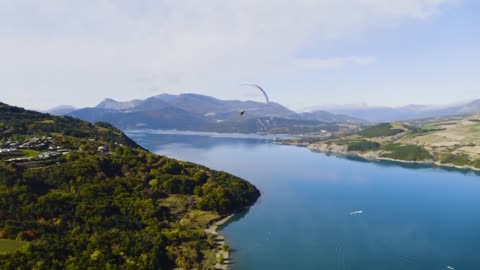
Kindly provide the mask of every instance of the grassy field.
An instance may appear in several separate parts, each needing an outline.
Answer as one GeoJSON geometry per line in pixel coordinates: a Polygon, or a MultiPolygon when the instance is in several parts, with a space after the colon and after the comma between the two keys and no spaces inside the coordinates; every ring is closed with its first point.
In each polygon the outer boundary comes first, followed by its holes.
{"type": "Polygon", "coordinates": [[[404,129],[397,128],[391,124],[389,123],[382,123],[384,124],[380,124],[373,126],[372,126],[358,133],[360,135],[367,138],[382,137],[388,136],[392,136],[396,134],[404,132],[404,129]]]}
{"type": "Polygon", "coordinates": [[[439,163],[446,164],[453,164],[458,166],[462,166],[467,165],[470,163],[469,157],[467,155],[463,154],[456,155],[452,154],[448,154],[444,156],[443,156],[439,163]]]}
{"type": "Polygon", "coordinates": [[[382,150],[390,151],[387,153],[385,153],[381,156],[384,157],[401,160],[410,161],[419,161],[431,159],[432,157],[429,152],[422,147],[421,146],[413,145],[386,144],[382,146],[382,150]]]}
{"type": "Polygon", "coordinates": [[[218,214],[208,211],[195,210],[191,210],[181,219],[180,224],[193,228],[205,228],[211,221],[219,218],[220,217],[218,214]]]}
{"type": "MultiPolygon", "coordinates": [[[[392,142],[396,144],[416,146],[424,149],[428,151],[436,157],[441,164],[452,164],[462,166],[470,164],[471,162],[480,158],[480,125],[478,116],[442,120],[437,122],[430,122],[425,125],[417,127],[415,131],[410,132],[404,136],[392,142]]],[[[421,158],[426,158],[425,151],[411,148],[412,152],[416,152],[421,158]]]]}
{"type": "Polygon", "coordinates": [[[172,215],[179,219],[183,217],[185,215],[189,208],[189,204],[192,204],[192,202],[189,202],[187,197],[186,196],[178,195],[171,195],[166,198],[162,199],[160,203],[161,205],[169,208],[172,215]]]}
{"type": "Polygon", "coordinates": [[[27,242],[14,240],[6,239],[0,239],[0,254],[2,254],[14,251],[20,248],[26,244],[27,244],[27,242]]]}
{"type": "Polygon", "coordinates": [[[348,147],[348,151],[361,151],[376,150],[380,148],[380,144],[376,142],[374,142],[362,140],[363,141],[355,141],[347,143],[348,147]]]}
{"type": "Polygon", "coordinates": [[[406,136],[398,142],[405,144],[413,144],[422,145],[428,148],[436,148],[437,150],[442,148],[447,151],[453,151],[463,147],[470,147],[464,149],[464,150],[473,154],[480,154],[479,148],[473,146],[480,146],[480,123],[476,122],[474,117],[473,121],[465,119],[459,121],[455,123],[446,123],[430,124],[423,129],[432,129],[433,131],[425,133],[413,134],[416,136],[406,136]]]}
{"type": "Polygon", "coordinates": [[[30,149],[22,149],[21,151],[24,155],[28,157],[32,157],[34,158],[38,156],[39,155],[39,151],[34,150],[30,149]]]}
{"type": "Polygon", "coordinates": [[[45,119],[47,120],[37,121],[37,123],[46,124],[53,124],[56,122],[52,119],[45,119]]]}

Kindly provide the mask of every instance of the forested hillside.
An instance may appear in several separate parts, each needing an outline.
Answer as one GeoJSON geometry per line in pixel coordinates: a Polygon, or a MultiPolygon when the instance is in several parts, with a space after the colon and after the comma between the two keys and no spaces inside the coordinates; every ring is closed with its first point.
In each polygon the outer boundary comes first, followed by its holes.
{"type": "Polygon", "coordinates": [[[214,243],[203,230],[210,222],[222,216],[240,211],[252,205],[260,195],[259,191],[248,182],[224,172],[213,171],[205,167],[152,154],[139,146],[120,131],[105,123],[92,124],[69,117],[58,117],[0,104],[0,268],[5,269],[169,269],[174,267],[208,269],[216,262],[212,250],[214,243]]]}

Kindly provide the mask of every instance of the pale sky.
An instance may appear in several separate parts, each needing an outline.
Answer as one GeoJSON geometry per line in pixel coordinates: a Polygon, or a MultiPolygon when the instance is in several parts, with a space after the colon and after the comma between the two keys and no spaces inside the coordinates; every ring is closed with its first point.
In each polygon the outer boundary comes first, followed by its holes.
{"type": "Polygon", "coordinates": [[[44,109],[65,103],[79,107],[93,106],[106,97],[122,101],[165,93],[193,92],[225,99],[262,99],[261,95],[238,85],[242,83],[258,83],[266,89],[271,99],[293,109],[326,104],[347,104],[366,103],[374,105],[435,104],[451,103],[480,97],[480,0],[245,0],[239,1],[217,0],[180,0],[124,1],[90,0],[81,1],[53,0],[0,0],[0,101],[29,108],[44,109]]]}

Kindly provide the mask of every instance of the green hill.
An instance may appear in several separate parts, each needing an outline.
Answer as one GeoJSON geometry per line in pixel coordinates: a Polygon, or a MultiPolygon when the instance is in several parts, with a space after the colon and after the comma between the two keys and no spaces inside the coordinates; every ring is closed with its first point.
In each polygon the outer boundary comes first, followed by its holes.
{"type": "Polygon", "coordinates": [[[389,123],[382,123],[384,124],[380,124],[373,126],[369,127],[362,131],[358,133],[360,135],[368,138],[379,137],[392,136],[396,134],[404,132],[404,130],[403,129],[393,128],[393,126],[389,123]]]}
{"type": "Polygon", "coordinates": [[[174,267],[208,269],[216,262],[213,252],[214,241],[202,230],[216,218],[240,211],[252,205],[260,195],[259,191],[248,182],[224,172],[215,171],[192,163],[182,162],[148,152],[131,140],[119,130],[106,123],[91,124],[71,117],[59,117],[30,111],[0,103],[0,238],[28,242],[22,248],[0,253],[0,268],[5,269],[169,269],[174,267]]]}
{"type": "Polygon", "coordinates": [[[42,135],[69,136],[78,139],[89,139],[101,141],[110,144],[121,144],[130,147],[139,148],[139,146],[119,130],[107,123],[98,122],[94,124],[68,116],[54,116],[33,111],[26,110],[22,108],[10,106],[0,102],[0,138],[13,137],[21,135],[42,135]]]}

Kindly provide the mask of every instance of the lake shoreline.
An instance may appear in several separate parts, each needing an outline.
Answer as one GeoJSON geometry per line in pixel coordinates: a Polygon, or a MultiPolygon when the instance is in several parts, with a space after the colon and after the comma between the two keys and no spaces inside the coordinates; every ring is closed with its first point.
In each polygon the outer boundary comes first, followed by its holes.
{"type": "Polygon", "coordinates": [[[258,133],[252,133],[230,132],[201,131],[184,130],[166,129],[122,129],[125,133],[129,135],[141,134],[148,133],[146,134],[169,135],[192,136],[203,136],[217,138],[222,138],[245,139],[250,139],[273,140],[271,141],[298,138],[300,135],[290,134],[258,133]]]}
{"type": "Polygon", "coordinates": [[[205,268],[215,268],[215,255],[219,248],[213,235],[204,233],[204,229],[210,228],[223,235],[226,242],[231,248],[229,270],[242,269],[336,269],[354,267],[359,269],[386,268],[401,270],[407,266],[412,269],[419,270],[431,265],[451,265],[458,269],[463,268],[476,269],[480,259],[470,251],[479,247],[477,239],[480,216],[474,211],[479,202],[480,183],[477,176],[470,172],[397,162],[365,160],[359,157],[337,157],[333,154],[316,154],[301,147],[286,147],[266,141],[250,143],[246,140],[225,141],[221,139],[203,140],[193,140],[189,137],[179,136],[173,138],[146,134],[142,142],[159,153],[174,151],[185,160],[234,174],[255,184],[263,194],[257,203],[223,222],[217,223],[227,216],[211,216],[200,231],[208,244],[204,249],[205,268]],[[404,257],[423,258],[416,264],[410,263],[404,257]],[[350,212],[364,210],[364,215],[350,216],[350,212]],[[176,144],[185,144],[184,148],[178,148],[176,144]],[[396,251],[403,257],[398,257],[392,250],[396,251]]]}
{"type": "Polygon", "coordinates": [[[369,152],[363,153],[355,151],[338,151],[326,150],[316,147],[310,143],[309,145],[302,143],[291,143],[284,142],[276,144],[293,146],[305,148],[309,149],[312,152],[317,153],[332,154],[337,156],[348,157],[353,157],[360,158],[367,161],[387,161],[395,163],[410,164],[426,165],[434,167],[446,168],[463,170],[467,170],[476,172],[480,172],[480,168],[478,168],[468,165],[461,166],[449,163],[441,163],[438,161],[431,160],[419,161],[412,161],[381,157],[374,152],[369,152]]]}
{"type": "Polygon", "coordinates": [[[339,269],[343,268],[403,270],[407,267],[413,270],[422,270],[432,265],[441,270],[451,265],[458,269],[473,269],[480,264],[480,258],[470,251],[480,248],[477,240],[480,217],[474,206],[480,204],[480,183],[478,176],[466,171],[387,161],[369,161],[356,157],[338,157],[334,155],[316,154],[299,147],[286,147],[267,141],[250,142],[243,139],[225,141],[221,139],[197,140],[183,136],[172,137],[146,134],[140,142],[161,154],[171,151],[183,159],[237,175],[258,187],[262,194],[257,203],[224,222],[216,223],[227,216],[218,215],[205,219],[200,231],[208,246],[204,246],[205,268],[213,269],[216,264],[215,255],[217,250],[213,235],[204,233],[205,229],[215,224],[217,233],[223,234],[227,243],[231,248],[229,270],[244,269],[339,269]],[[364,215],[352,216],[348,213],[362,210],[364,215]],[[413,263],[408,258],[421,258],[413,263]],[[178,144],[186,145],[179,149],[178,144]]]}
{"type": "Polygon", "coordinates": [[[233,214],[221,217],[218,219],[213,221],[212,224],[207,227],[204,232],[211,235],[215,238],[216,244],[215,248],[213,250],[215,254],[216,262],[213,269],[228,269],[231,262],[230,259],[230,252],[228,251],[222,250],[222,246],[226,245],[226,241],[224,235],[219,233],[218,230],[220,228],[233,218],[237,214],[233,214]],[[220,256],[224,257],[223,258],[223,262],[221,263],[218,262],[220,256]]]}

